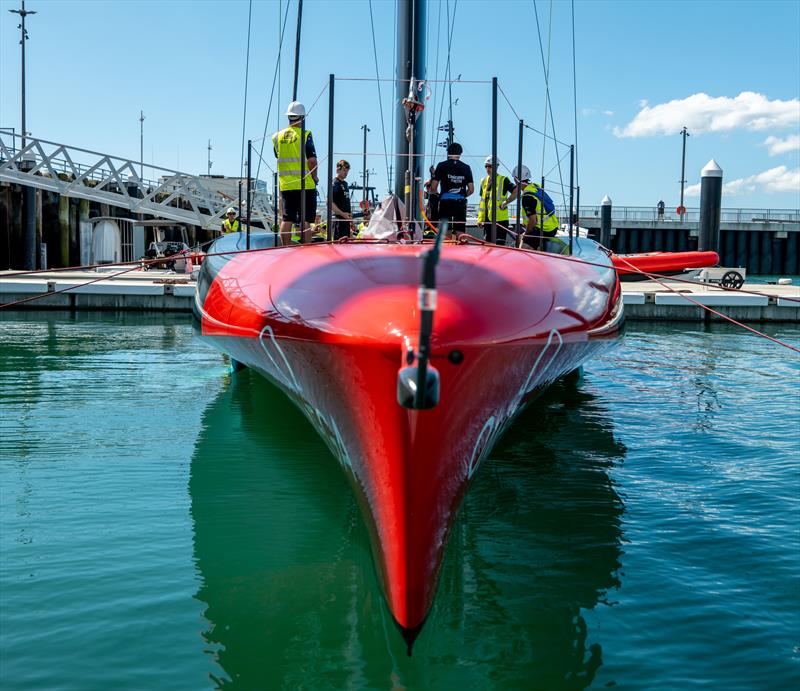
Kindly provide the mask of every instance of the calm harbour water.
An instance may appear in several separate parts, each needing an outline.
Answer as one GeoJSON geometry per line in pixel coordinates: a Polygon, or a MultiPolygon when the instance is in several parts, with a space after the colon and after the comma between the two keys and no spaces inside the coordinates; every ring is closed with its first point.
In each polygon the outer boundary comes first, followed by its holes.
{"type": "MultiPolygon", "coordinates": [[[[275,390],[250,372],[230,376],[220,356],[194,339],[186,317],[18,314],[0,314],[0,687],[7,689],[579,689],[789,689],[800,684],[800,356],[761,339],[728,327],[630,325],[623,345],[588,364],[579,385],[559,384],[524,414],[479,471],[453,531],[433,612],[409,659],[381,599],[359,511],[341,471],[304,419],[275,390]]],[[[800,329],[777,326],[767,332],[800,347],[800,329]]]]}

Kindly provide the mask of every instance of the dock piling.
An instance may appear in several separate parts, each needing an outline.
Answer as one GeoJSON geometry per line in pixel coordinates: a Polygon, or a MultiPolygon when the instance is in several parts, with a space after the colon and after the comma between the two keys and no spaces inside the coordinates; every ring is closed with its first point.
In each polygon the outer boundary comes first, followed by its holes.
{"type": "Polygon", "coordinates": [[[701,172],[700,220],[699,226],[698,249],[702,251],[714,251],[719,252],[722,180],[723,172],[715,160],[711,159],[701,172]]]}
{"type": "Polygon", "coordinates": [[[606,195],[601,202],[601,217],[600,240],[600,244],[610,249],[611,235],[612,200],[606,195]]]}

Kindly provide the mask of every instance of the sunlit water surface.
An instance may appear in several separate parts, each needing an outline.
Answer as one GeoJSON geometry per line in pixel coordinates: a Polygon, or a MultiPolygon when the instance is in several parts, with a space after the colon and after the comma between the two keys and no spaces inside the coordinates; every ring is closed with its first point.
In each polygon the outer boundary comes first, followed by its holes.
{"type": "MultiPolygon", "coordinates": [[[[631,325],[623,345],[590,363],[578,385],[559,384],[527,411],[481,467],[452,533],[435,606],[410,659],[382,601],[357,505],[341,471],[303,417],[277,392],[249,371],[231,377],[221,357],[195,339],[185,317],[25,315],[0,314],[0,687],[10,689],[572,689],[615,686],[626,689],[784,689],[800,687],[800,400],[800,357],[750,334],[723,327],[631,325]]],[[[800,330],[780,326],[769,333],[800,346],[800,330]]]]}

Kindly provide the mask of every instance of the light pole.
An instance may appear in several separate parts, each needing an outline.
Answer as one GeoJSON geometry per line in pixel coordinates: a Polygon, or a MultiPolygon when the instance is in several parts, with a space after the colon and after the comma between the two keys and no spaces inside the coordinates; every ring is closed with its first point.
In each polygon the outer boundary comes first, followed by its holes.
{"type": "Polygon", "coordinates": [[[143,181],[143,124],[145,117],[142,110],[140,110],[140,119],[139,117],[140,125],[140,181],[143,181]]]}
{"type": "MultiPolygon", "coordinates": [[[[36,189],[30,186],[24,186],[25,225],[24,236],[24,269],[35,270],[37,262],[36,213],[36,189]]],[[[21,0],[21,9],[8,11],[20,15],[21,21],[18,27],[21,31],[20,43],[21,47],[21,143],[20,150],[24,150],[26,143],[26,74],[25,43],[28,39],[25,23],[26,16],[37,12],[25,10],[25,1],[21,0]]],[[[23,161],[23,166],[28,170],[28,162],[23,161]]],[[[29,162],[31,168],[34,162],[29,162]]]]}
{"type": "Polygon", "coordinates": [[[365,123],[361,128],[363,131],[363,149],[362,172],[362,184],[363,188],[362,193],[362,209],[366,207],[367,199],[367,134],[370,130],[365,123]]]}
{"type": "Polygon", "coordinates": [[[686,139],[689,135],[687,128],[684,126],[680,134],[682,135],[682,153],[681,176],[680,184],[681,186],[680,193],[679,216],[680,214],[681,223],[684,219],[685,210],[684,205],[684,186],[686,181],[685,178],[685,165],[686,143],[686,139]]]}
{"type": "Polygon", "coordinates": [[[26,62],[25,55],[25,43],[28,39],[28,35],[25,26],[25,20],[26,16],[36,14],[36,11],[27,11],[25,8],[25,2],[22,0],[20,10],[8,10],[12,13],[20,14],[21,22],[18,26],[21,31],[21,38],[20,40],[22,60],[21,65],[21,125],[22,129],[21,133],[22,137],[21,146],[23,149],[25,145],[26,129],[26,75],[25,66],[26,62]]]}
{"type": "Polygon", "coordinates": [[[211,160],[211,152],[212,148],[211,141],[209,138],[207,148],[208,152],[207,167],[207,175],[210,176],[211,174],[211,168],[213,163],[211,160]]]}

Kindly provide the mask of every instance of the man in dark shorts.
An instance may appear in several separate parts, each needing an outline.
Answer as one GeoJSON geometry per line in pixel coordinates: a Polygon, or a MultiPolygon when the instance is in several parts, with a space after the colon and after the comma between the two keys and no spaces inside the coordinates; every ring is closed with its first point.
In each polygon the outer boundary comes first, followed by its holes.
{"type": "Polygon", "coordinates": [[[336,165],[336,173],[331,186],[331,196],[332,210],[335,217],[333,224],[333,239],[337,240],[343,237],[349,237],[351,233],[352,213],[349,187],[345,179],[350,169],[350,164],[345,160],[339,160],[336,165]]]}
{"type": "Polygon", "coordinates": [[[459,143],[453,143],[447,148],[448,158],[437,165],[432,178],[430,192],[432,200],[437,195],[439,200],[438,206],[440,222],[448,219],[448,234],[455,233],[456,237],[460,234],[466,232],[466,221],[467,197],[474,193],[474,184],[471,168],[459,159],[464,150],[459,143]]]}
{"type": "MultiPolygon", "coordinates": [[[[316,212],[317,158],[311,131],[305,128],[305,167],[301,172],[301,126],[307,114],[302,103],[294,101],[287,107],[288,127],[272,135],[274,153],[277,159],[277,168],[282,205],[281,238],[285,240],[290,237],[293,223],[300,227],[301,219],[301,190],[305,189],[305,205],[302,231],[308,231],[310,220],[315,218],[316,212]]],[[[310,232],[303,232],[303,242],[310,242],[310,232]]]]}

